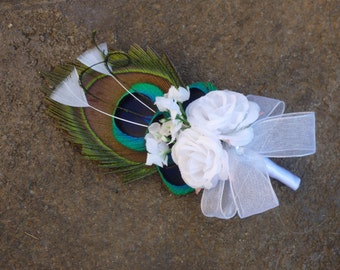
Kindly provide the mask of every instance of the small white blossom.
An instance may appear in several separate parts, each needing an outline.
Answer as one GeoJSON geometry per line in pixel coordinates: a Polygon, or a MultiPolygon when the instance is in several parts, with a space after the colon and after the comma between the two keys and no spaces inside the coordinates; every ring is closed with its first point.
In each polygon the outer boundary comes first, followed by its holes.
{"type": "Polygon", "coordinates": [[[179,106],[176,101],[176,100],[165,97],[156,97],[156,99],[155,103],[159,110],[159,111],[164,112],[168,111],[172,120],[176,119],[177,115],[181,115],[181,111],[179,106]]]}
{"type": "Polygon", "coordinates": [[[156,139],[152,134],[148,133],[145,137],[146,145],[147,152],[148,152],[147,156],[146,165],[150,165],[154,164],[161,167],[168,164],[168,156],[167,156],[170,151],[168,145],[164,142],[156,139]]]}
{"type": "Polygon", "coordinates": [[[168,142],[169,144],[175,141],[178,136],[178,134],[181,129],[183,125],[182,121],[176,119],[172,121],[168,121],[163,124],[161,128],[161,133],[166,136],[171,136],[171,140],[168,142]]]}
{"type": "Polygon", "coordinates": [[[167,94],[164,95],[165,97],[176,100],[178,102],[183,102],[189,99],[190,95],[189,89],[183,87],[179,87],[178,90],[175,86],[171,86],[167,94]]]}
{"type": "Polygon", "coordinates": [[[156,97],[156,99],[155,103],[158,108],[160,112],[166,112],[166,111],[170,113],[171,120],[174,121],[177,117],[178,116],[182,116],[182,114],[179,103],[181,103],[189,99],[190,95],[190,94],[189,90],[183,87],[179,87],[178,90],[175,86],[171,86],[167,94],[163,94],[165,95],[161,97],[156,97]]]}
{"type": "Polygon", "coordinates": [[[162,125],[160,123],[156,122],[155,122],[151,124],[148,128],[149,133],[157,140],[161,140],[162,136],[161,131],[162,125]]]}
{"type": "Polygon", "coordinates": [[[146,165],[150,165],[154,164],[160,166],[167,165],[167,161],[168,159],[167,154],[170,153],[169,144],[175,142],[183,126],[183,118],[181,108],[181,103],[189,99],[190,94],[189,89],[184,88],[180,86],[178,89],[173,86],[171,86],[167,94],[161,97],[156,97],[155,103],[159,111],[166,112],[170,114],[170,118],[163,118],[159,120],[159,122],[152,123],[148,128],[149,132],[145,137],[147,154],[147,158],[146,165]]]}

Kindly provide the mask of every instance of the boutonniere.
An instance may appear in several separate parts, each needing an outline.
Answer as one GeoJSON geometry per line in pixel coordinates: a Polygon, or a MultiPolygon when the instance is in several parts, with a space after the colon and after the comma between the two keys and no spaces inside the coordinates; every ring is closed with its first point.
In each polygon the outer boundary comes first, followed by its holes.
{"type": "Polygon", "coordinates": [[[150,49],[144,50],[137,46],[132,46],[128,52],[110,51],[105,43],[85,52],[74,62],[59,68],[46,76],[53,88],[49,93],[49,112],[69,134],[72,142],[81,145],[83,155],[98,162],[102,166],[111,168],[121,176],[124,181],[130,181],[142,178],[150,174],[158,172],[164,184],[176,195],[183,195],[195,190],[198,194],[202,189],[201,209],[205,216],[229,219],[237,213],[242,218],[263,212],[278,206],[278,201],[270,181],[270,177],[281,182],[294,190],[299,187],[300,178],[274,163],[270,158],[301,157],[315,153],[315,119],[314,112],[284,113],[284,102],[266,97],[251,95],[246,96],[240,93],[224,89],[220,90],[210,83],[200,82],[185,86],[166,56],[160,56],[150,49]]]}

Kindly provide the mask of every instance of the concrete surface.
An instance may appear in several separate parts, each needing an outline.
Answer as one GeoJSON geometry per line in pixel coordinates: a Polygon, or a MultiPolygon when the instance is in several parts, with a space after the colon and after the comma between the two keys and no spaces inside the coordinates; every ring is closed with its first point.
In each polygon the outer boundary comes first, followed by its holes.
{"type": "Polygon", "coordinates": [[[340,76],[339,53],[339,24],[340,6],[337,0],[265,1],[184,1],[60,0],[0,0],[0,114],[0,269],[335,269],[340,265],[339,248],[339,89],[340,76]],[[91,30],[98,30],[98,42],[107,41],[111,48],[127,50],[132,43],[151,47],[161,53],[168,53],[184,82],[210,81],[220,88],[227,88],[245,93],[259,94],[283,100],[287,103],[287,112],[315,111],[317,119],[317,154],[309,157],[283,159],[276,162],[302,177],[302,185],[296,193],[273,180],[273,185],[280,201],[279,207],[260,215],[244,219],[220,220],[203,217],[200,210],[200,197],[193,194],[183,197],[177,197],[169,193],[156,175],[138,182],[123,185],[115,174],[108,170],[97,168],[96,164],[82,158],[77,147],[67,142],[65,134],[57,129],[55,121],[45,114],[46,109],[39,72],[52,70],[56,66],[71,60],[91,46],[91,30]]]}

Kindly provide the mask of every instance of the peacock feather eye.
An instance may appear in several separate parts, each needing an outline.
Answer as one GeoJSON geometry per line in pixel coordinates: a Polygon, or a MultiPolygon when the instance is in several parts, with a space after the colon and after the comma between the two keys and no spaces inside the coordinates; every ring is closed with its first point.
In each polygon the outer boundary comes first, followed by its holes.
{"type": "MultiPolygon", "coordinates": [[[[159,113],[154,103],[157,96],[163,96],[172,85],[183,85],[177,73],[166,56],[159,56],[149,48],[145,50],[136,45],[131,47],[128,52],[107,50],[106,44],[100,44],[94,49],[87,51],[78,58],[81,63],[76,61],[62,67],[57,67],[51,74],[45,74],[45,79],[57,90],[75,67],[74,76],[79,76],[79,84],[83,89],[86,106],[82,107],[66,106],[47,97],[50,115],[57,120],[62,129],[67,131],[72,142],[80,145],[84,156],[97,162],[102,166],[114,169],[126,181],[132,181],[154,173],[159,172],[164,183],[175,194],[185,194],[194,190],[183,182],[177,166],[172,162],[166,167],[159,169],[145,165],[146,155],[145,141],[144,137],[147,132],[147,128],[159,113]]],[[[200,83],[193,86],[193,97],[197,97],[212,89],[211,85],[200,83]]],[[[45,88],[49,96],[53,91],[49,88],[45,88]]]]}

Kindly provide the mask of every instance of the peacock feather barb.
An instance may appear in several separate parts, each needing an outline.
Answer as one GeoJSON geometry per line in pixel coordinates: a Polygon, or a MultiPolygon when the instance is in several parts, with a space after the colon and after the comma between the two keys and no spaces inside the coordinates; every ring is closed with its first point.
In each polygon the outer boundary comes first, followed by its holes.
{"type": "MultiPolygon", "coordinates": [[[[183,181],[177,165],[170,161],[168,165],[162,168],[144,165],[147,155],[144,138],[148,127],[158,114],[157,109],[154,103],[157,96],[163,96],[171,86],[179,87],[183,83],[166,55],[160,56],[149,48],[145,50],[136,45],[132,46],[128,52],[116,51],[109,51],[105,43],[97,46],[79,56],[77,61],[58,67],[53,72],[43,74],[48,86],[44,89],[47,95],[48,113],[56,119],[61,129],[66,131],[70,141],[81,146],[81,152],[86,158],[100,162],[100,166],[111,168],[120,175],[123,181],[132,181],[159,172],[164,183],[173,193],[180,195],[193,191],[191,187],[187,186],[183,181]]],[[[189,86],[192,101],[209,92],[216,89],[211,83],[196,83],[189,86]]]]}

